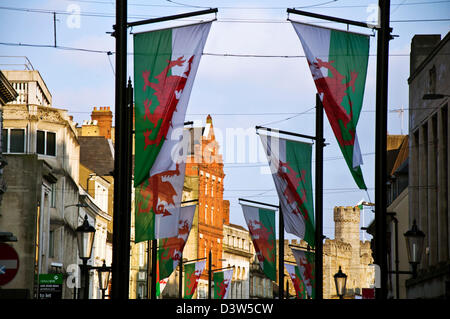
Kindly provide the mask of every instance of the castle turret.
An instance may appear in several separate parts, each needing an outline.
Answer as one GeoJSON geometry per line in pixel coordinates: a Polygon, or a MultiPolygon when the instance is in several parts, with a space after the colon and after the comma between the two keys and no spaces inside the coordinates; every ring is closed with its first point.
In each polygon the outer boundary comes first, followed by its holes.
{"type": "Polygon", "coordinates": [[[360,279],[361,266],[359,262],[360,260],[360,244],[361,246],[360,237],[360,211],[359,207],[353,207],[349,206],[345,207],[334,207],[335,236],[335,239],[351,245],[352,249],[352,261],[355,262],[351,264],[347,274],[348,275],[347,286],[349,288],[357,287],[359,285],[360,279]]]}

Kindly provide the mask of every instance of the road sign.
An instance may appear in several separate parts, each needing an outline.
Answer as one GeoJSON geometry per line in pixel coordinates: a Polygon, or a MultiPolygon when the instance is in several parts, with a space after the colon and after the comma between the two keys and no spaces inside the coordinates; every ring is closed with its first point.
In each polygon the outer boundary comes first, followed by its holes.
{"type": "Polygon", "coordinates": [[[362,288],[362,299],[375,299],[375,288],[362,288]]]}
{"type": "Polygon", "coordinates": [[[39,299],[61,299],[62,295],[63,275],[61,274],[39,274],[39,299]]]}
{"type": "Polygon", "coordinates": [[[16,275],[18,271],[19,267],[19,258],[17,253],[14,248],[9,245],[4,243],[0,243],[0,286],[4,285],[10,282],[16,275]]]}

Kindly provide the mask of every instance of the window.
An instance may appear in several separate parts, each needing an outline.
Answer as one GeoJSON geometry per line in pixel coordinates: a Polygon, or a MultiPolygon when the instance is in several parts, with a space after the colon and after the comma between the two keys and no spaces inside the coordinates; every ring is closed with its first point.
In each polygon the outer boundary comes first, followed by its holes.
{"type": "Polygon", "coordinates": [[[50,231],[49,234],[49,249],[48,253],[50,258],[53,258],[55,255],[54,238],[55,236],[54,231],[50,231]]]}
{"type": "Polygon", "coordinates": [[[42,131],[38,130],[37,133],[37,139],[36,152],[39,154],[53,156],[57,155],[56,154],[56,133],[52,132],[42,131]]]}
{"type": "Polygon", "coordinates": [[[2,130],[2,152],[7,153],[25,153],[25,129],[15,129],[9,128],[2,130]]]}
{"type": "Polygon", "coordinates": [[[50,207],[55,208],[56,208],[56,183],[52,184],[51,185],[50,202],[50,207]]]}
{"type": "MultiPolygon", "coordinates": [[[[144,244],[146,243],[141,243],[139,246],[139,265],[140,267],[144,267],[144,259],[145,249],[144,244]]],[[[142,295],[143,297],[143,294],[142,295]]]]}
{"type": "Polygon", "coordinates": [[[3,129],[2,131],[1,144],[2,149],[2,153],[7,153],[8,151],[8,131],[7,129],[3,129]]]}
{"type": "Polygon", "coordinates": [[[433,64],[433,67],[429,70],[428,87],[428,92],[432,94],[436,93],[436,68],[433,64]]]}

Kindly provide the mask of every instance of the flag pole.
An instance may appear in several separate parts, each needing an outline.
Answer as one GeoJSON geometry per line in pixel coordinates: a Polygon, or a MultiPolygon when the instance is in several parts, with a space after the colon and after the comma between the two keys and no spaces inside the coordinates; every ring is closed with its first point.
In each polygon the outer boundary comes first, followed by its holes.
{"type": "Polygon", "coordinates": [[[129,268],[130,260],[129,256],[130,246],[130,208],[131,202],[126,201],[131,198],[131,176],[128,176],[129,172],[130,156],[128,153],[129,148],[127,147],[130,130],[128,121],[127,98],[126,78],[127,72],[127,55],[126,51],[127,47],[127,0],[118,0],[116,3],[116,22],[113,34],[115,38],[116,55],[115,82],[115,117],[116,139],[114,150],[114,197],[113,220],[113,240],[112,263],[112,282],[111,299],[129,299],[129,268]]]}
{"type": "Polygon", "coordinates": [[[324,146],[323,129],[323,105],[321,100],[319,94],[316,94],[316,135],[315,182],[315,222],[316,226],[315,237],[315,277],[316,291],[315,296],[317,300],[323,300],[323,150],[324,146]]]}
{"type": "Polygon", "coordinates": [[[157,240],[155,239],[151,241],[152,243],[152,268],[151,287],[151,299],[156,299],[156,294],[157,274],[157,240]]]}
{"type": "Polygon", "coordinates": [[[183,270],[183,254],[181,250],[181,253],[179,267],[179,299],[182,299],[182,288],[183,270]]]}
{"type": "Polygon", "coordinates": [[[377,63],[376,86],[376,91],[375,160],[375,234],[374,238],[375,244],[375,263],[380,267],[381,273],[381,287],[378,287],[376,294],[376,299],[387,299],[387,283],[388,279],[387,268],[386,216],[387,198],[386,192],[387,174],[387,119],[388,97],[388,73],[389,51],[389,44],[392,29],[389,25],[390,17],[390,0],[379,0],[379,17],[380,31],[377,36],[377,63]]]}
{"type": "Polygon", "coordinates": [[[209,250],[208,261],[208,299],[211,299],[211,288],[212,284],[211,280],[212,268],[212,258],[211,249],[209,250]]]}
{"type": "Polygon", "coordinates": [[[152,290],[151,287],[151,279],[152,273],[151,258],[152,247],[151,246],[151,240],[148,240],[147,243],[147,278],[146,282],[147,286],[147,299],[151,299],[152,290]]]}
{"type": "Polygon", "coordinates": [[[278,277],[279,285],[279,299],[283,299],[284,297],[284,221],[282,212],[281,203],[279,205],[279,279],[278,277]]]}

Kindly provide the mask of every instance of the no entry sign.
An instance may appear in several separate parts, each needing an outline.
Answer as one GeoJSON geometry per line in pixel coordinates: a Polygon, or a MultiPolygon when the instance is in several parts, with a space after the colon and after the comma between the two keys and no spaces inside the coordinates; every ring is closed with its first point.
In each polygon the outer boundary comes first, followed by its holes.
{"type": "Polygon", "coordinates": [[[17,253],[14,248],[9,245],[4,243],[0,243],[0,286],[4,285],[10,282],[16,275],[19,268],[19,258],[17,253]]]}

